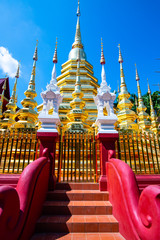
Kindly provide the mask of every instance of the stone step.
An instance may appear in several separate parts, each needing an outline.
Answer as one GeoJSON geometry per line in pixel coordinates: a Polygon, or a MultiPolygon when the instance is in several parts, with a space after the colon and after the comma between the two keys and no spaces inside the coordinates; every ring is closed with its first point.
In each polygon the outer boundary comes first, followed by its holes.
{"type": "Polygon", "coordinates": [[[56,190],[99,190],[99,184],[97,183],[67,183],[63,182],[65,183],[57,183],[56,186],[56,190]]]}
{"type": "Polygon", "coordinates": [[[108,192],[104,192],[97,190],[69,190],[71,191],[63,190],[57,190],[53,191],[49,191],[47,194],[47,200],[64,201],[108,201],[109,199],[109,194],[108,192]]]}
{"type": "Polygon", "coordinates": [[[74,215],[70,216],[64,215],[66,216],[57,215],[51,216],[45,215],[47,216],[42,216],[38,221],[36,227],[36,232],[59,232],[63,233],[68,232],[84,232],[88,233],[95,232],[118,232],[119,230],[119,226],[118,222],[114,217],[113,215],[74,215]]]}
{"type": "Polygon", "coordinates": [[[0,186],[10,186],[14,188],[18,187],[17,186],[17,184],[0,184],[0,186]]]}
{"type": "Polygon", "coordinates": [[[112,206],[110,202],[108,201],[46,201],[43,206],[43,214],[46,215],[69,215],[97,215],[112,214],[112,206]]]}
{"type": "Polygon", "coordinates": [[[119,234],[121,233],[107,233],[101,232],[103,233],[44,233],[36,234],[30,239],[33,240],[58,240],[56,239],[65,240],[126,240],[119,234]]]}
{"type": "Polygon", "coordinates": [[[16,187],[19,179],[20,178],[20,174],[0,174],[0,186],[5,186],[3,185],[8,186],[16,187]]]}

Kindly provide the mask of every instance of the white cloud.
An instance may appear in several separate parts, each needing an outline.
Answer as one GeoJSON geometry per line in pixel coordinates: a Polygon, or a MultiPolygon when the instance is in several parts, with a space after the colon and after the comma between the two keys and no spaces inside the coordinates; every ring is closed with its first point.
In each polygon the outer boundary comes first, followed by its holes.
{"type": "Polygon", "coordinates": [[[14,78],[17,70],[18,62],[15,58],[12,57],[12,56],[6,48],[1,46],[0,49],[0,68],[3,72],[4,73],[8,75],[9,77],[14,78]]]}

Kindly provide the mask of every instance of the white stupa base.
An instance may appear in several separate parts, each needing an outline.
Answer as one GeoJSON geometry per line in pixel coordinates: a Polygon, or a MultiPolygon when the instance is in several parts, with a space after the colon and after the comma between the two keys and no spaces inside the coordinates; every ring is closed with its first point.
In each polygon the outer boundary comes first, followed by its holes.
{"type": "Polygon", "coordinates": [[[60,123],[60,120],[58,114],[56,113],[54,113],[51,115],[43,113],[40,113],[38,118],[41,122],[41,128],[37,131],[40,132],[58,132],[57,129],[57,125],[61,124],[60,123]]]}
{"type": "Polygon", "coordinates": [[[96,125],[98,126],[98,133],[119,133],[115,130],[115,126],[114,125],[117,120],[117,119],[116,115],[112,115],[108,116],[101,116],[103,117],[98,116],[96,121],[95,124],[96,125]]]}

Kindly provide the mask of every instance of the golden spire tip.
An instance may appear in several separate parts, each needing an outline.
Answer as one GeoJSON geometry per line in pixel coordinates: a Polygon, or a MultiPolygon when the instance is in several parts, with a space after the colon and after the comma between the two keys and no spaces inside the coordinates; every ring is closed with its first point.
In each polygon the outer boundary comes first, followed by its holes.
{"type": "Polygon", "coordinates": [[[58,38],[56,36],[56,43],[55,48],[57,49],[58,38]]]}
{"type": "Polygon", "coordinates": [[[78,0],[78,3],[77,14],[78,18],[80,15],[80,1],[78,0]]]}
{"type": "Polygon", "coordinates": [[[135,62],[136,75],[136,81],[139,81],[140,80],[138,72],[136,63],[135,62]]]}
{"type": "Polygon", "coordinates": [[[120,44],[118,44],[119,52],[119,57],[118,61],[119,63],[123,63],[123,60],[120,47],[120,44]]]}
{"type": "Polygon", "coordinates": [[[103,52],[103,41],[101,36],[101,49],[103,52]]]}
{"type": "Polygon", "coordinates": [[[2,89],[5,90],[6,90],[6,79],[5,79],[2,89]]]}

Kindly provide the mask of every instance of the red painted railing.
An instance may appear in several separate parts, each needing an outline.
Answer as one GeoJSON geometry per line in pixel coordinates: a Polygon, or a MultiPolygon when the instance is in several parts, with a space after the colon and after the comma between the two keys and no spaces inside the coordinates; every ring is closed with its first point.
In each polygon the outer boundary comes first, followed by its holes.
{"type": "Polygon", "coordinates": [[[10,239],[14,240],[21,239],[25,240],[30,239],[35,227],[36,222],[39,217],[41,213],[43,203],[45,199],[48,188],[49,172],[49,167],[50,163],[49,163],[46,150],[44,150],[43,156],[30,164],[26,167],[21,175],[17,185],[17,189],[7,186],[1,186],[0,189],[0,239],[4,240],[8,240],[10,239]]]}
{"type": "Polygon", "coordinates": [[[113,206],[113,213],[119,222],[119,229],[121,234],[128,240],[156,240],[160,239],[160,187],[156,185],[149,186],[144,189],[140,195],[139,191],[134,173],[128,165],[120,160],[114,158],[114,152],[110,150],[109,155],[109,160],[106,164],[106,168],[107,182],[110,200],[113,206]]]}

